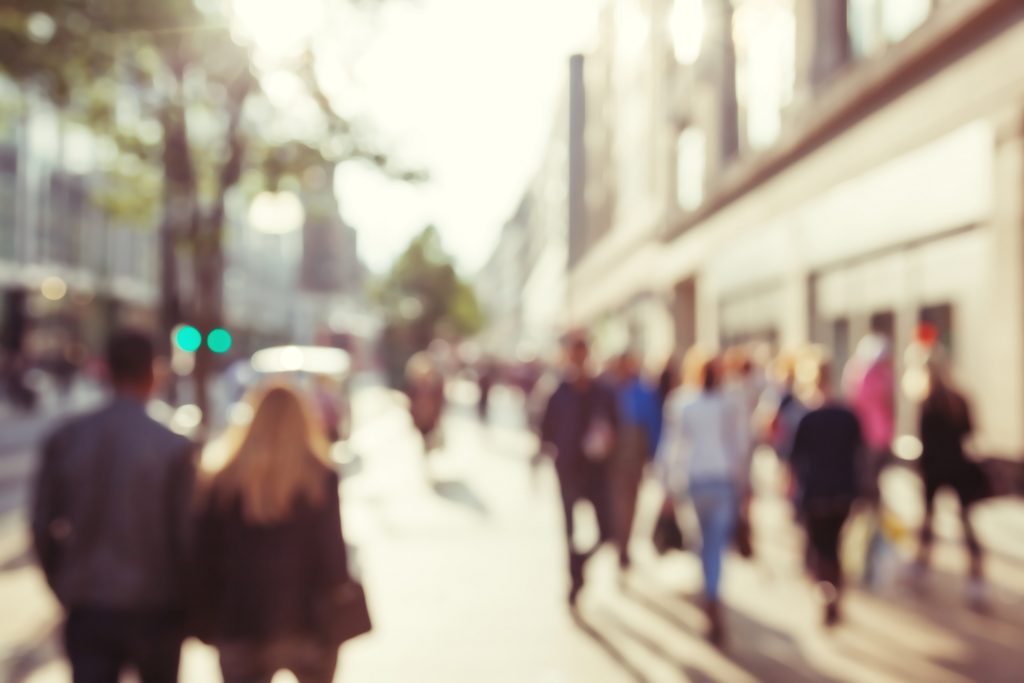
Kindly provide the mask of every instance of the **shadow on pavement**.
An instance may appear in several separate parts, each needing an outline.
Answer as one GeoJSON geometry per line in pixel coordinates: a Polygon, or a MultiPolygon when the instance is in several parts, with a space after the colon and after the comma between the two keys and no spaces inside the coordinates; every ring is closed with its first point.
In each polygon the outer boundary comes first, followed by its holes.
{"type": "Polygon", "coordinates": [[[458,480],[437,480],[431,482],[432,488],[436,494],[447,500],[464,506],[483,517],[489,516],[490,512],[483,500],[465,482],[458,480]]]}
{"type": "Polygon", "coordinates": [[[648,683],[648,680],[640,670],[627,659],[620,649],[616,647],[608,637],[599,631],[595,625],[585,619],[579,612],[574,610],[572,614],[574,622],[579,629],[590,638],[628,675],[638,683],[648,683]]]}
{"type": "MultiPolygon", "coordinates": [[[[758,680],[777,681],[837,683],[836,680],[813,668],[803,655],[799,644],[792,636],[768,626],[726,606],[725,623],[727,630],[727,644],[721,654],[758,680]]],[[[704,618],[701,609],[685,598],[663,595],[657,598],[629,586],[625,594],[635,603],[689,637],[703,639],[704,618]]],[[[644,636],[620,619],[616,619],[617,625],[630,637],[661,658],[683,667],[688,678],[699,681],[704,674],[694,670],[648,637],[644,636]]]]}
{"type": "Polygon", "coordinates": [[[837,641],[838,646],[859,659],[903,678],[917,676],[930,670],[953,679],[964,677],[972,680],[1001,681],[1020,680],[1020,672],[1024,667],[1024,620],[1021,607],[1024,600],[1019,594],[1009,601],[993,601],[989,610],[983,613],[972,610],[966,605],[964,595],[966,578],[943,571],[932,570],[925,580],[925,589],[912,590],[908,587],[888,595],[858,594],[858,603],[868,608],[851,610],[847,624],[837,641]]]}
{"type": "Polygon", "coordinates": [[[11,651],[0,654],[0,680],[16,683],[27,680],[32,673],[63,656],[59,642],[59,634],[60,626],[59,622],[54,622],[51,626],[45,629],[30,641],[17,647],[11,651]]]}
{"type": "Polygon", "coordinates": [[[0,559],[0,573],[10,572],[19,570],[34,564],[32,552],[28,548],[23,546],[9,556],[4,558],[0,559]]]}

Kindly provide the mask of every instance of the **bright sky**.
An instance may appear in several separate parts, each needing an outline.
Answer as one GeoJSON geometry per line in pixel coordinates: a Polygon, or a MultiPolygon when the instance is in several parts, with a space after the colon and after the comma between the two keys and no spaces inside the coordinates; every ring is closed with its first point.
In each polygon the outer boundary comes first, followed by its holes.
{"type": "Polygon", "coordinates": [[[344,218],[359,230],[361,257],[374,270],[386,269],[412,236],[428,223],[437,224],[445,244],[465,273],[480,269],[493,247],[502,224],[511,215],[539,162],[552,124],[556,102],[568,71],[568,55],[583,48],[602,0],[389,0],[372,30],[363,29],[356,55],[339,48],[326,62],[323,81],[337,84],[343,99],[372,128],[379,143],[407,165],[428,170],[430,181],[417,186],[394,182],[361,164],[344,164],[339,171],[337,191],[344,218]]]}

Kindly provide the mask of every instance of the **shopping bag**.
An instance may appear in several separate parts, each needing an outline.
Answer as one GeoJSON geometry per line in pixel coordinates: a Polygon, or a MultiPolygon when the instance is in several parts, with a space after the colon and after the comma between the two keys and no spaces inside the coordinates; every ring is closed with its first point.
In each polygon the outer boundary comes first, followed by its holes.
{"type": "Polygon", "coordinates": [[[357,581],[350,579],[334,587],[317,606],[318,610],[317,617],[320,635],[332,644],[340,644],[372,630],[372,624],[364,591],[362,585],[357,581]]]}
{"type": "Polygon", "coordinates": [[[666,496],[659,513],[655,526],[652,540],[656,551],[662,555],[671,550],[684,550],[684,541],[682,533],[676,517],[674,504],[670,497],[666,496]]]}

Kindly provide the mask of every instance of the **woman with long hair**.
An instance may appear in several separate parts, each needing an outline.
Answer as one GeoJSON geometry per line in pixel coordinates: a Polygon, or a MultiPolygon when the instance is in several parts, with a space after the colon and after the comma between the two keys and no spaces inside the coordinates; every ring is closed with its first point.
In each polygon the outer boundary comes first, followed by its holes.
{"type": "Polygon", "coordinates": [[[327,683],[334,678],[339,642],[333,642],[325,625],[324,603],[350,581],[339,511],[339,478],[326,459],[327,444],[319,422],[296,391],[281,383],[258,390],[251,401],[253,412],[249,423],[235,426],[204,454],[206,475],[201,488],[196,531],[196,560],[192,597],[196,629],[202,639],[218,647],[225,682],[270,681],[278,669],[290,669],[302,683],[327,683]]]}
{"type": "Polygon", "coordinates": [[[737,516],[739,497],[746,468],[742,438],[736,428],[738,406],[722,389],[720,363],[716,357],[703,357],[700,361],[692,351],[684,362],[683,376],[699,378],[699,390],[678,389],[670,396],[665,408],[665,427],[657,458],[668,479],[668,489],[682,496],[684,485],[698,517],[702,542],[700,554],[703,571],[710,641],[720,647],[724,641],[724,627],[721,616],[719,588],[723,559],[733,537],[737,516]]]}

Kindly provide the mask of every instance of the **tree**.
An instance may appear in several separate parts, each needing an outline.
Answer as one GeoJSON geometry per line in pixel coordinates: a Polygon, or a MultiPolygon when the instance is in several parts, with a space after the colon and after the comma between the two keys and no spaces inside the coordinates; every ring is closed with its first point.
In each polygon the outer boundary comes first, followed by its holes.
{"type": "MultiPolygon", "coordinates": [[[[9,76],[52,101],[66,117],[86,123],[100,137],[115,144],[119,154],[158,170],[159,188],[150,187],[151,194],[128,201],[107,196],[110,206],[122,209],[159,205],[161,321],[163,343],[168,343],[171,328],[186,320],[206,330],[222,325],[223,232],[228,195],[248,173],[257,173],[264,187],[274,189],[283,182],[296,182],[306,168],[353,158],[365,158],[392,175],[414,181],[422,174],[396,169],[386,155],[370,148],[335,109],[318,80],[314,55],[308,50],[287,66],[306,91],[301,95],[318,112],[317,124],[307,126],[306,137],[270,132],[268,123],[280,118],[261,89],[260,74],[254,66],[253,48],[234,39],[227,2],[100,0],[7,0],[0,10],[0,66],[9,76]]],[[[194,374],[197,401],[206,416],[208,375],[212,359],[205,348],[199,350],[194,374]]]]}
{"type": "Polygon", "coordinates": [[[382,344],[392,382],[399,383],[406,362],[414,353],[425,350],[437,338],[453,341],[473,335],[483,327],[484,317],[472,287],[458,275],[449,256],[444,250],[437,230],[431,225],[413,239],[385,277],[374,287],[373,296],[385,313],[386,321],[382,344]]]}

